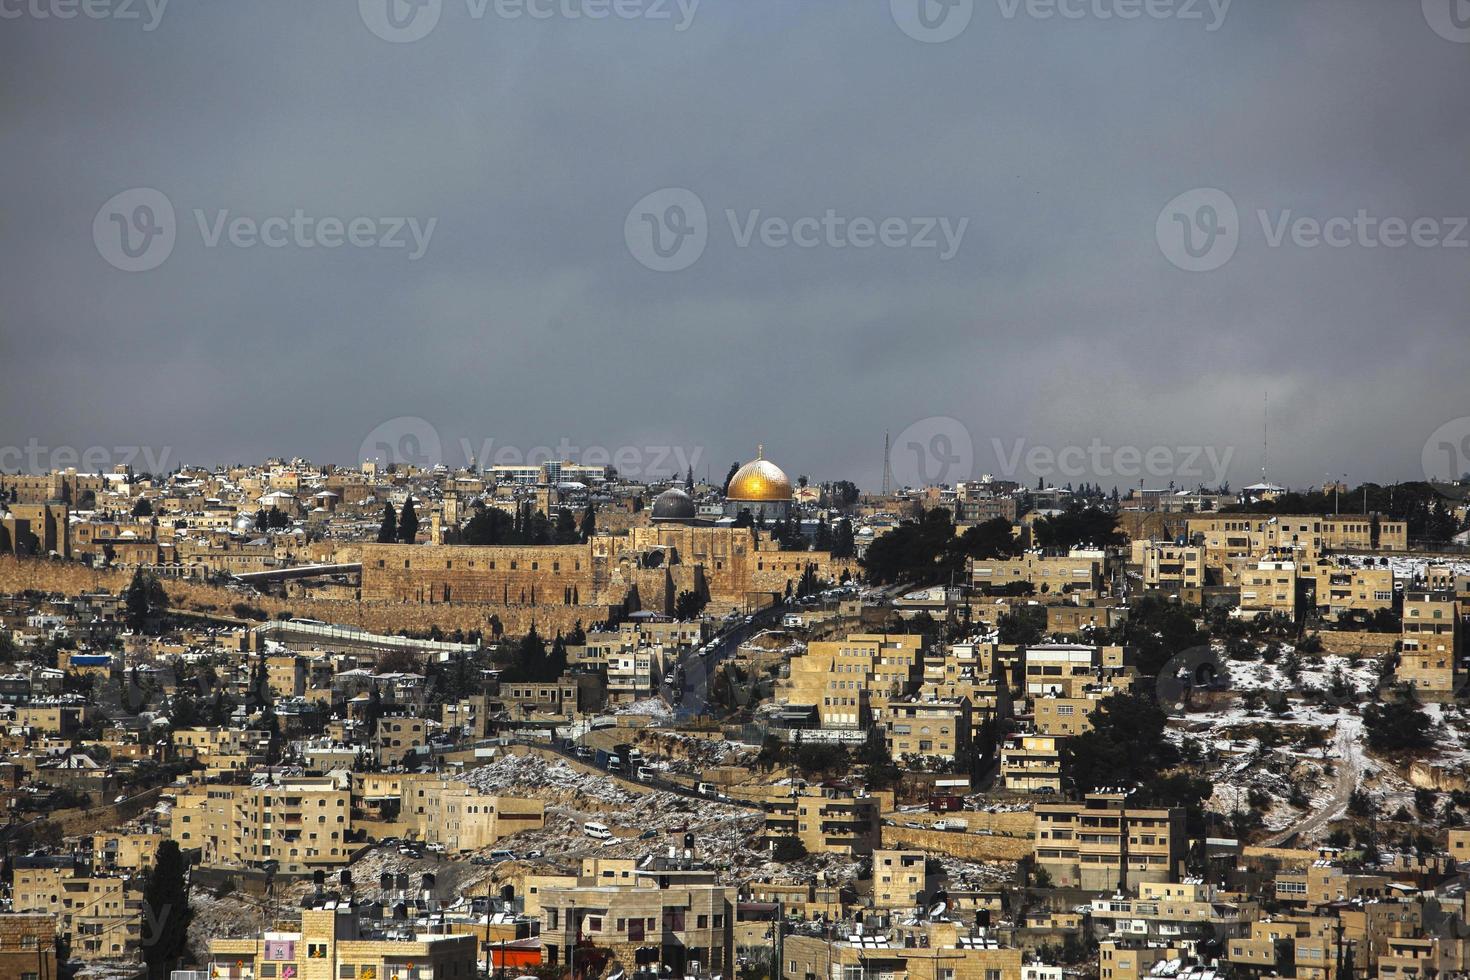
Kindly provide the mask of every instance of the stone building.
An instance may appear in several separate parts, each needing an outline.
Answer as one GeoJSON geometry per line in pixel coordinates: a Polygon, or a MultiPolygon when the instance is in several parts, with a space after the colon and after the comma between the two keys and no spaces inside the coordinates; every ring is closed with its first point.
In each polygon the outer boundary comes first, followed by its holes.
{"type": "Polygon", "coordinates": [[[217,980],[253,980],[272,977],[309,980],[475,980],[477,963],[476,939],[469,935],[419,935],[410,940],[362,933],[354,910],[345,906],[303,910],[299,932],[266,932],[250,938],[210,940],[208,976],[217,980]]]}

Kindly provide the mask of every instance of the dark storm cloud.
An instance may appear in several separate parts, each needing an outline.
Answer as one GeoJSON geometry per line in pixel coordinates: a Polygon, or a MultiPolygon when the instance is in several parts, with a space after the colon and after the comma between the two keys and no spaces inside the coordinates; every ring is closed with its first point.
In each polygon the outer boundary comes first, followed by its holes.
{"type": "Polygon", "coordinates": [[[1270,245],[1268,231],[1285,218],[1470,216],[1464,168],[1470,149],[1470,49],[1417,3],[1246,1],[1189,4],[1204,16],[1102,16],[1146,7],[1120,0],[1048,5],[976,0],[965,30],[941,44],[906,36],[885,0],[805,3],[705,0],[697,5],[627,0],[607,19],[572,18],[596,0],[560,0],[545,20],[469,0],[444,0],[434,29],[411,44],[376,37],[355,0],[171,0],[154,26],[115,15],[54,17],[63,0],[0,0],[0,175],[3,179],[0,445],[168,445],[174,460],[231,461],[294,453],[348,463],[378,423],[403,415],[431,421],[452,464],[462,446],[682,446],[716,477],[760,443],[794,474],[878,483],[883,434],[936,415],[958,419],[973,444],[974,471],[1006,475],[997,446],[1213,447],[1233,452],[1229,478],[1238,486],[1259,476],[1263,392],[1272,392],[1271,477],[1304,485],[1344,471],[1353,479],[1417,477],[1422,444],[1441,422],[1465,415],[1467,248],[1270,245]],[[104,202],[131,187],[161,190],[175,211],[176,243],[157,269],[123,272],[100,256],[92,225],[104,202]],[[1176,269],[1155,234],[1164,204],[1195,188],[1220,188],[1239,210],[1234,256],[1211,272],[1176,269]],[[650,272],[624,237],[633,204],[661,188],[688,188],[707,211],[705,250],[681,272],[650,272]],[[898,219],[910,237],[926,217],[967,222],[956,253],[819,236],[812,248],[741,233],[775,217],[788,232],[831,211],[841,221],[898,219]],[[284,246],[205,245],[223,211],[284,246]],[[418,257],[406,223],[403,248],[379,247],[398,219],[437,220],[418,257]],[[268,218],[292,219],[299,208],[310,248],[268,218]],[[338,244],[356,218],[362,244],[338,244]]]}

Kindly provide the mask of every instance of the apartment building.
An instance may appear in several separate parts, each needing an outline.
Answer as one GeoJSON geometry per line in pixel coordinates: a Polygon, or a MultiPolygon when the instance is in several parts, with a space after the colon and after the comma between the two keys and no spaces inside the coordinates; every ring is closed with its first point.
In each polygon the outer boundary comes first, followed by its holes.
{"type": "Polygon", "coordinates": [[[395,714],[378,718],[373,737],[373,752],[380,766],[401,766],[422,747],[428,745],[428,720],[419,717],[395,714]]]}
{"type": "Polygon", "coordinates": [[[1278,615],[1295,619],[1300,607],[1299,582],[1296,562],[1289,560],[1262,560],[1245,567],[1240,573],[1240,597],[1239,612],[1241,616],[1278,615]]]}
{"type": "Polygon", "coordinates": [[[1020,583],[1030,583],[1039,594],[1063,593],[1102,594],[1105,577],[1105,555],[1100,551],[1073,549],[1066,557],[1052,557],[1031,553],[1008,559],[978,559],[972,562],[971,581],[975,587],[983,589],[1005,588],[1020,583]]]}
{"type": "Polygon", "coordinates": [[[1130,668],[1133,660],[1133,649],[1119,646],[1094,646],[1082,644],[1038,644],[1025,648],[1024,655],[1025,694],[1029,698],[1050,695],[1071,698],[1086,696],[1087,690],[1121,676],[1130,668]]]}
{"type": "Polygon", "coordinates": [[[1315,604],[1319,612],[1334,619],[1349,613],[1371,613],[1392,608],[1394,603],[1394,582],[1392,569],[1385,566],[1360,567],[1342,566],[1328,559],[1321,559],[1301,566],[1301,576],[1311,580],[1315,604]]]}
{"type": "Polygon", "coordinates": [[[214,980],[475,980],[478,959],[476,938],[468,935],[417,935],[414,939],[391,938],[387,935],[365,933],[352,909],[345,906],[302,910],[299,931],[268,931],[249,938],[211,940],[208,947],[208,976],[214,980]]]}
{"type": "Polygon", "coordinates": [[[1140,570],[1145,588],[1169,590],[1203,587],[1206,583],[1205,548],[1197,546],[1167,542],[1136,540],[1131,543],[1131,563],[1140,570]]]}
{"type": "Polygon", "coordinates": [[[60,975],[58,956],[56,918],[48,913],[28,913],[8,912],[0,914],[0,978],[7,980],[51,980],[60,975]]]}
{"type": "Polygon", "coordinates": [[[892,806],[891,794],[868,795],[844,786],[809,786],[790,790],[783,788],[772,793],[765,802],[765,834],[769,843],[783,837],[799,839],[810,854],[828,853],[848,855],[867,855],[881,843],[881,813],[892,806]]]}
{"type": "Polygon", "coordinates": [[[57,932],[67,939],[72,955],[85,960],[120,958],[136,953],[142,938],[143,916],[141,880],[92,873],[70,859],[17,857],[14,861],[11,910],[22,913],[45,913],[54,916],[57,932]]]}
{"type": "Polygon", "coordinates": [[[1201,940],[1227,940],[1248,935],[1251,923],[1260,918],[1261,911],[1258,903],[1224,891],[1195,879],[1176,882],[1142,882],[1134,896],[1114,895],[1093,899],[1089,916],[1095,926],[1107,933],[1159,942],[1197,942],[1201,940]]]}
{"type": "Polygon", "coordinates": [[[272,862],[285,874],[299,874],[346,864],[352,854],[346,840],[351,829],[351,794],[329,777],[287,777],[263,786],[209,784],[179,793],[169,834],[184,850],[198,850],[202,864],[213,867],[236,868],[263,868],[272,862]]]}
{"type": "Polygon", "coordinates": [[[857,980],[887,977],[906,980],[1022,980],[1022,949],[1002,946],[993,938],[961,934],[954,923],[939,923],[910,935],[862,934],[843,937],[833,941],[821,936],[791,935],[783,941],[782,980],[857,980]]]}
{"type": "Polygon", "coordinates": [[[1346,552],[1367,551],[1404,551],[1408,549],[1407,521],[1386,519],[1377,514],[1360,515],[1348,514],[1325,515],[1322,519],[1324,545],[1330,550],[1346,552]]]}
{"type": "Polygon", "coordinates": [[[633,886],[597,885],[544,888],[539,895],[542,912],[541,937],[547,966],[569,965],[575,968],[574,949],[578,943],[589,943],[610,956],[607,971],[630,973],[640,967],[650,967],[661,975],[706,976],[733,970],[737,889],[715,884],[713,871],[704,876],[693,874],[669,876],[665,881],[654,877],[633,886]]]}
{"type": "Polygon", "coordinates": [[[173,734],[174,749],[180,757],[196,759],[211,774],[245,768],[265,762],[269,733],[254,729],[204,728],[177,729],[173,734]]]}
{"type": "Polygon", "coordinates": [[[905,758],[936,759],[952,764],[968,766],[972,758],[972,723],[970,702],[962,697],[951,699],[920,695],[914,697],[894,699],[882,708],[879,720],[884,732],[890,756],[896,760],[905,758]]]}
{"type": "Polygon", "coordinates": [[[92,861],[96,869],[112,872],[140,873],[153,864],[158,846],[165,837],[157,831],[109,831],[94,834],[92,841],[92,861]]]}
{"type": "Polygon", "coordinates": [[[1098,792],[1087,795],[1083,802],[1038,804],[1035,809],[1034,853],[1037,866],[1047,871],[1055,885],[1095,891],[1115,890],[1123,882],[1130,890],[1145,882],[1176,882],[1188,848],[1182,808],[1148,808],[1129,806],[1124,792],[1098,792]]]}
{"type": "Polygon", "coordinates": [[[1077,735],[1092,728],[1091,715],[1101,701],[1121,691],[1121,687],[1106,686],[1086,690],[1080,697],[1063,697],[1058,695],[1044,694],[1033,698],[1033,726],[1038,734],[1057,736],[1077,735]]]}
{"type": "Polygon", "coordinates": [[[521,830],[538,830],[544,828],[544,803],[540,800],[487,794],[461,781],[447,779],[437,774],[401,774],[384,782],[374,780],[373,792],[380,796],[398,791],[400,800],[399,817],[410,825],[414,833],[426,842],[441,844],[450,852],[478,850],[521,830]]]}
{"type": "Polygon", "coordinates": [[[1426,694],[1443,694],[1456,691],[1464,680],[1461,660],[1463,641],[1455,593],[1413,590],[1405,593],[1400,658],[1395,674],[1398,680],[1426,694]]]}
{"type": "Polygon", "coordinates": [[[1003,789],[1014,792],[1060,792],[1061,782],[1060,737],[1047,734],[1017,734],[1006,737],[1001,749],[1000,768],[1003,789]]]}
{"type": "Polygon", "coordinates": [[[875,849],[872,856],[873,905],[880,909],[912,909],[923,905],[932,893],[935,886],[928,871],[927,855],[923,851],[875,849]]]}
{"type": "Polygon", "coordinates": [[[867,727],[891,699],[901,698],[916,690],[923,677],[923,650],[926,645],[925,637],[915,634],[851,634],[843,640],[811,642],[804,655],[791,660],[789,678],[780,685],[778,693],[790,705],[811,705],[816,706],[821,727],[833,729],[858,729],[867,727]]]}

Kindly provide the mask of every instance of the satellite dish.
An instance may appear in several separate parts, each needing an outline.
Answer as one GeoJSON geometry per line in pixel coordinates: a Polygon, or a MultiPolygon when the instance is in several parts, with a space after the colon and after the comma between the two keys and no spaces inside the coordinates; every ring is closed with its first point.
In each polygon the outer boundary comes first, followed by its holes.
{"type": "Polygon", "coordinates": [[[929,918],[933,919],[938,917],[944,913],[947,909],[947,903],[941,901],[931,907],[928,914],[929,918]]]}

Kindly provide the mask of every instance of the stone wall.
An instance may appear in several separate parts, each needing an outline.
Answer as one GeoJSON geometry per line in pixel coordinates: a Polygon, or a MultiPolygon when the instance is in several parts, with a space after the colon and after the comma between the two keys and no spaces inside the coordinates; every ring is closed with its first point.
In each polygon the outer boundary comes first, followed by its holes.
{"type": "MultiPolygon", "coordinates": [[[[436,626],[443,630],[480,630],[488,634],[492,616],[498,618],[505,632],[513,636],[526,632],[534,621],[540,633],[569,632],[579,621],[585,629],[608,620],[615,610],[597,604],[519,606],[494,603],[457,603],[449,605],[424,603],[373,603],[353,601],[298,598],[283,599],[264,595],[244,595],[224,588],[175,580],[163,581],[173,609],[208,614],[219,620],[251,625],[257,621],[239,619],[231,608],[242,601],[274,618],[279,612],[393,635],[403,630],[421,634],[436,626]]],[[[121,594],[131,580],[132,571],[90,569],[76,563],[0,556],[0,592],[8,593],[29,590],[75,595],[98,590],[121,594]]]]}
{"type": "Polygon", "coordinates": [[[882,829],[882,846],[886,849],[916,849],[928,852],[949,854],[956,857],[988,861],[1014,861],[1029,857],[1034,849],[1030,838],[959,832],[927,830],[885,825],[882,829]]]}
{"type": "Polygon", "coordinates": [[[967,832],[1032,839],[1035,828],[1035,815],[1029,810],[994,813],[967,811],[945,812],[916,812],[890,813],[883,816],[899,823],[914,822],[923,824],[927,831],[936,821],[960,819],[966,823],[967,832]]]}
{"type": "Polygon", "coordinates": [[[1323,630],[1318,634],[1323,645],[1323,652],[1333,654],[1347,656],[1381,656],[1392,652],[1400,637],[1398,633],[1323,630]]]}

